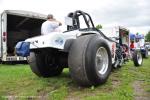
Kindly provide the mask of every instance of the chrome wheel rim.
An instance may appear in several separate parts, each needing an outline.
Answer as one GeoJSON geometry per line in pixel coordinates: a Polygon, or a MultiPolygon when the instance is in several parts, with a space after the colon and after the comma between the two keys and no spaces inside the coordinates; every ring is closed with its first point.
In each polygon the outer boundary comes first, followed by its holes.
{"type": "Polygon", "coordinates": [[[95,59],[96,67],[97,71],[95,71],[99,74],[97,75],[102,75],[106,73],[108,69],[108,65],[109,61],[107,50],[103,47],[99,47],[101,48],[97,48],[99,49],[97,50],[95,59]]]}
{"type": "Polygon", "coordinates": [[[138,63],[141,65],[142,63],[142,55],[139,51],[137,54],[138,63]]]}

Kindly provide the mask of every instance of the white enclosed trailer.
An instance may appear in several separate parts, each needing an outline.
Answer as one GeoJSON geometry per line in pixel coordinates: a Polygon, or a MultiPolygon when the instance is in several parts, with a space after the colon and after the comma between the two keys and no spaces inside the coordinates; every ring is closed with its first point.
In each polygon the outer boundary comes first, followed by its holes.
{"type": "Polygon", "coordinates": [[[46,15],[41,14],[33,12],[17,10],[5,10],[0,16],[0,38],[0,61],[3,62],[14,62],[26,61],[26,58],[15,55],[15,49],[14,49],[17,42],[22,41],[23,41],[28,38],[40,35],[41,33],[41,24],[45,21],[46,17],[46,15]]]}

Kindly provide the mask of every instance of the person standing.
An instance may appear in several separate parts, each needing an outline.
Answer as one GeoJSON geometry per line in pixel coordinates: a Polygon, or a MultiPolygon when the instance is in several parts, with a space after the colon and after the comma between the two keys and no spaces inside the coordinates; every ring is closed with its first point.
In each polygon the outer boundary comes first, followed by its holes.
{"type": "Polygon", "coordinates": [[[43,35],[48,34],[52,32],[56,32],[58,27],[62,25],[62,23],[58,21],[54,18],[52,14],[48,14],[47,19],[46,21],[42,23],[41,30],[41,34],[43,35]]]}

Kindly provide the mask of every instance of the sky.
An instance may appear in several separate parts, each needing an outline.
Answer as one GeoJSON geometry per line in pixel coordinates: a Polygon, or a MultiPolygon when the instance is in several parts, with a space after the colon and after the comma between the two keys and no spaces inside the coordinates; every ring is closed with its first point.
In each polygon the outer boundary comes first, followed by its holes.
{"type": "Polygon", "coordinates": [[[68,13],[77,10],[82,10],[90,14],[95,24],[95,25],[100,24],[104,27],[103,28],[118,26],[122,26],[128,28],[132,33],[136,33],[138,32],[144,34],[146,34],[150,29],[150,0],[0,0],[0,13],[4,10],[24,10],[36,12],[44,14],[46,14],[46,15],[50,13],[54,15],[57,20],[59,20],[64,23],[64,19],[66,15],[67,16],[68,13]]]}

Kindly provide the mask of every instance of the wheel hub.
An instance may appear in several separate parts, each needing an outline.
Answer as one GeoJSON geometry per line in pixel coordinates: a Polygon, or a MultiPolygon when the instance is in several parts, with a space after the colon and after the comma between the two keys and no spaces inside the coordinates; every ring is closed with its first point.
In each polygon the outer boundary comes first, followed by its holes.
{"type": "Polygon", "coordinates": [[[107,51],[104,47],[100,47],[100,49],[99,47],[96,53],[95,64],[96,62],[96,67],[98,75],[102,75],[106,73],[108,68],[108,62],[109,64],[108,59],[108,55],[107,51]]]}
{"type": "Polygon", "coordinates": [[[138,62],[141,66],[142,63],[142,56],[140,52],[138,52],[137,56],[138,62]]]}

